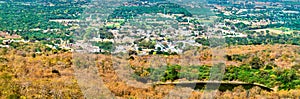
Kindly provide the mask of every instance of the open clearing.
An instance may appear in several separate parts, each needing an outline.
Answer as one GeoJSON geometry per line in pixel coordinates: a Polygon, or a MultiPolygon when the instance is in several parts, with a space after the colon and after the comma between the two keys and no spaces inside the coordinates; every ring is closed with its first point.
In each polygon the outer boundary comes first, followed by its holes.
{"type": "Polygon", "coordinates": [[[271,34],[292,34],[294,32],[300,32],[300,31],[292,30],[288,28],[268,28],[264,29],[260,29],[252,30],[253,31],[259,32],[263,31],[265,34],[268,29],[270,33],[271,34]]]}

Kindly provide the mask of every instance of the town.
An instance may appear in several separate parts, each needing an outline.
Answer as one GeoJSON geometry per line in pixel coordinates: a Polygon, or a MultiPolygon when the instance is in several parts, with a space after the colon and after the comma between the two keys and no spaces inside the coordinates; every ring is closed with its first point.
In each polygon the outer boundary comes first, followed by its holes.
{"type": "MultiPolygon", "coordinates": [[[[293,4],[278,2],[241,1],[235,2],[213,1],[209,1],[208,4],[196,6],[188,3],[173,2],[161,0],[153,1],[136,1],[124,2],[116,9],[109,9],[114,13],[107,15],[106,11],[90,12],[85,12],[90,15],[83,20],[71,19],[53,19],[48,21],[63,24],[63,26],[70,27],[65,35],[58,34],[57,36],[47,36],[50,37],[54,37],[56,38],[41,39],[37,38],[42,34],[46,36],[48,32],[64,32],[59,29],[49,29],[45,30],[38,28],[28,30],[37,34],[38,36],[34,36],[27,34],[19,34],[15,31],[17,33],[2,32],[1,37],[2,47],[9,47],[9,43],[14,42],[39,42],[45,40],[49,42],[45,45],[53,49],[66,49],[72,51],[79,48],[82,50],[82,47],[78,46],[87,41],[90,47],[86,47],[88,52],[97,53],[115,53],[133,51],[139,55],[160,54],[179,54],[186,50],[188,50],[192,47],[203,46],[209,46],[209,38],[216,34],[223,38],[226,38],[226,44],[244,44],[248,42],[261,43],[255,40],[256,35],[266,36],[271,35],[269,38],[276,43],[285,43],[278,41],[279,37],[272,35],[295,35],[299,34],[299,13],[298,9],[300,4],[293,4]],[[109,18],[102,17],[98,18],[91,16],[101,14],[109,18]],[[84,23],[89,23],[88,28],[80,25],[84,23]],[[98,23],[93,22],[98,19],[98,23]],[[139,11],[138,13],[130,13],[139,11]],[[69,34],[75,34],[72,36],[69,34]]],[[[300,44],[296,41],[299,38],[292,39],[293,44],[300,44]]]]}
{"type": "MultiPolygon", "coordinates": [[[[197,6],[181,3],[184,9],[189,9],[194,8],[190,11],[186,10],[181,10],[179,3],[174,3],[162,1],[161,2],[141,1],[136,1],[134,2],[125,2],[119,9],[115,9],[113,15],[109,15],[109,18],[104,23],[97,25],[94,24],[94,30],[106,33],[95,33],[99,36],[93,36],[87,41],[94,42],[109,42],[114,45],[109,49],[103,50],[103,48],[91,47],[95,49],[88,49],[92,52],[99,52],[108,51],[114,53],[133,51],[138,55],[161,54],[181,54],[183,51],[188,50],[193,47],[205,46],[209,46],[208,39],[214,37],[211,35],[218,35],[222,38],[230,39],[231,38],[239,40],[243,39],[256,43],[257,41],[247,40],[255,35],[256,34],[265,36],[272,35],[299,34],[298,27],[294,24],[298,24],[299,20],[299,13],[296,8],[287,10],[287,8],[292,8],[291,5],[275,2],[249,2],[245,1],[235,2],[232,3],[233,6],[223,6],[219,4],[225,2],[210,2],[209,4],[197,6]],[[141,9],[145,10],[147,11],[132,14],[127,12],[135,12],[141,9]],[[282,16],[287,16],[283,19],[278,17],[272,17],[275,15],[282,16]],[[282,24],[286,25],[290,24],[290,25],[282,28],[282,24]],[[172,12],[174,8],[179,9],[173,12],[172,12]],[[195,13],[197,12],[206,12],[204,13],[195,13]],[[96,29],[100,27],[100,31],[96,29]]],[[[270,37],[270,39],[275,39],[274,42],[276,42],[277,37],[270,37]]],[[[230,43],[239,41],[231,41],[226,43],[230,43]]],[[[298,7],[298,5],[293,5],[293,7],[298,7]]]]}

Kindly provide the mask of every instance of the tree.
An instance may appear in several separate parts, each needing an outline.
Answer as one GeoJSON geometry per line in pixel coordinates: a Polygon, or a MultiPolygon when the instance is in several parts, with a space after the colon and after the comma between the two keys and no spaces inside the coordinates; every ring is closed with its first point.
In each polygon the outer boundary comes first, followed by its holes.
{"type": "Polygon", "coordinates": [[[269,34],[271,32],[268,30],[266,30],[266,33],[269,34]]]}
{"type": "Polygon", "coordinates": [[[138,50],[140,51],[144,50],[143,49],[139,47],[138,50]]]}
{"type": "Polygon", "coordinates": [[[165,70],[164,78],[165,82],[167,80],[175,81],[173,80],[179,79],[179,71],[181,70],[181,66],[179,65],[175,65],[171,66],[168,66],[166,72],[165,70]]]}
{"type": "Polygon", "coordinates": [[[295,64],[297,65],[292,66],[292,70],[293,69],[299,72],[300,70],[300,64],[295,64]]]}
{"type": "Polygon", "coordinates": [[[258,57],[254,57],[250,62],[249,64],[250,64],[253,69],[259,69],[264,66],[264,62],[258,57]]]}

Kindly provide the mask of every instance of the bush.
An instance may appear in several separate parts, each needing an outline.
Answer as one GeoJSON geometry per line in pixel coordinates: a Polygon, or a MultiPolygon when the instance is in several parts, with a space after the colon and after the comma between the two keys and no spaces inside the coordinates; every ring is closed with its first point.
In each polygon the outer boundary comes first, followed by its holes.
{"type": "Polygon", "coordinates": [[[299,72],[300,70],[300,64],[295,64],[297,65],[292,66],[292,70],[293,69],[299,72]]]}
{"type": "Polygon", "coordinates": [[[181,70],[181,66],[179,65],[175,65],[171,66],[167,66],[167,70],[165,72],[164,76],[165,80],[169,80],[173,81],[177,79],[179,79],[179,71],[181,70]]]}
{"type": "Polygon", "coordinates": [[[263,67],[264,66],[264,62],[258,57],[254,57],[250,62],[249,64],[250,64],[253,69],[259,69],[263,67]]]}

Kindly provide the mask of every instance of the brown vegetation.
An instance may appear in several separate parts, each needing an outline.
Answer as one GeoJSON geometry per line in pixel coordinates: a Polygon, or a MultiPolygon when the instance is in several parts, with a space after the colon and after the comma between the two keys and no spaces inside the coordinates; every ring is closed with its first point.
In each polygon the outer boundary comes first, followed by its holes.
{"type": "MultiPolygon", "coordinates": [[[[32,45],[31,48],[25,47],[22,49],[11,49],[0,48],[0,97],[3,98],[23,97],[32,98],[83,98],[84,96],[76,78],[74,75],[74,71],[72,59],[74,58],[72,53],[68,52],[53,51],[47,51],[43,48],[37,45],[32,45]],[[39,54],[34,52],[35,46],[40,47],[43,52],[39,54]],[[36,54],[33,58],[32,54],[36,54]]],[[[191,55],[183,56],[171,56],[165,57],[163,56],[151,57],[134,57],[134,60],[128,58],[126,59],[104,55],[91,55],[95,60],[94,62],[98,68],[99,74],[105,85],[116,97],[129,98],[135,98],[144,99],[148,97],[157,99],[165,97],[170,98],[187,98],[186,96],[191,95],[190,99],[198,99],[202,97],[204,92],[187,88],[176,87],[171,85],[153,86],[149,86],[131,79],[120,76],[128,77],[134,71],[121,71],[124,70],[128,70],[129,65],[135,68],[141,68],[141,70],[149,65],[154,67],[159,66],[164,62],[167,64],[180,64],[180,60],[187,61],[183,59],[192,58],[188,60],[193,61],[200,62],[200,60],[210,60],[209,49],[204,49],[200,53],[197,59],[193,60],[191,55]],[[159,57],[163,60],[158,62],[153,60],[157,59],[159,57]],[[132,83],[130,85],[126,82],[132,83]],[[185,92],[192,92],[190,93],[183,93],[185,92]]],[[[227,54],[252,54],[259,55],[262,59],[275,58],[276,65],[285,66],[281,62],[288,64],[292,64],[294,59],[298,57],[299,52],[297,52],[298,47],[289,45],[262,45],[260,46],[239,46],[227,48],[227,54]]],[[[236,87],[233,91],[219,92],[221,91],[216,92],[216,98],[223,99],[234,98],[232,99],[249,98],[276,98],[274,99],[283,98],[295,98],[300,97],[300,93],[299,89],[287,91],[282,90],[277,92],[268,92],[256,87],[248,91],[240,87],[236,87]]],[[[189,65],[197,63],[189,62],[189,65]]],[[[182,62],[181,62],[181,64],[187,64],[182,62]]]]}

